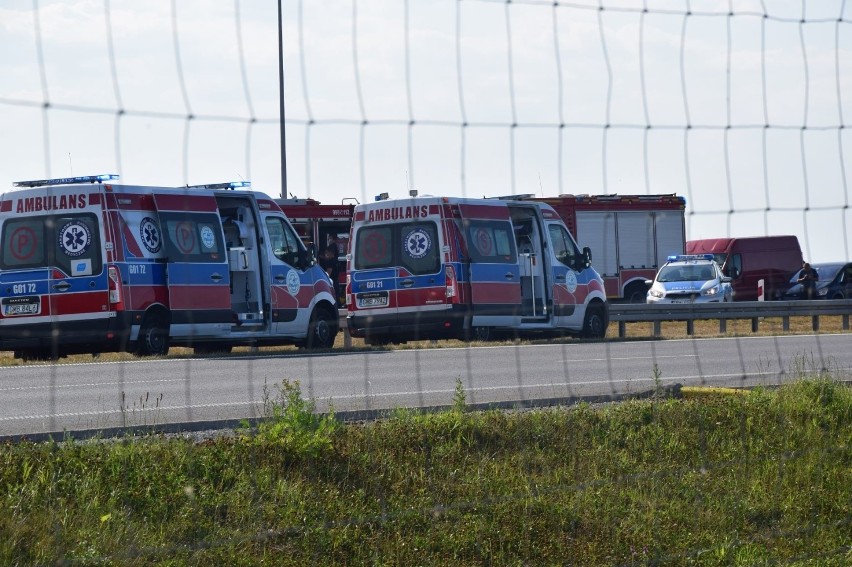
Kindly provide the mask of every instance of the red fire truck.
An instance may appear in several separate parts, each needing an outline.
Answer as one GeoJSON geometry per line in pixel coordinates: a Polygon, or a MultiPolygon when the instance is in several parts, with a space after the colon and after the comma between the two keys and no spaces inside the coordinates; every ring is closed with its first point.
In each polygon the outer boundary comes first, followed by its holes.
{"type": "Polygon", "coordinates": [[[293,227],[306,245],[313,244],[316,249],[318,258],[322,258],[325,250],[329,249],[330,245],[335,244],[337,248],[337,291],[339,306],[344,304],[344,293],[346,282],[346,260],[352,217],[352,212],[357,201],[353,199],[343,199],[352,202],[335,205],[325,205],[313,199],[292,198],[286,199],[280,198],[275,200],[289,218],[293,227]]]}
{"type": "Polygon", "coordinates": [[[645,302],[648,288],[644,280],[654,278],[657,270],[670,254],[684,254],[685,240],[685,198],[672,194],[643,195],[565,195],[540,199],[528,194],[521,197],[545,202],[552,206],[561,217],[579,245],[591,247],[593,265],[604,280],[606,294],[609,299],[623,299],[630,302],[645,302]]]}

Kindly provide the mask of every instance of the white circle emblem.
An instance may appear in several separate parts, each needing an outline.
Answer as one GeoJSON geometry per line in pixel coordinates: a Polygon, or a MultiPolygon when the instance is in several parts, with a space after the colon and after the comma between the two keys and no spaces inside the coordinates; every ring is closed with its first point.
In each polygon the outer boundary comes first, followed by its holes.
{"type": "Polygon", "coordinates": [[[84,223],[77,221],[71,221],[64,225],[59,232],[59,243],[64,253],[70,257],[78,257],[84,254],[91,243],[91,233],[88,227],[84,223]]]}
{"type": "Polygon", "coordinates": [[[213,231],[210,227],[205,225],[201,227],[200,231],[201,239],[203,246],[207,249],[211,249],[215,248],[216,242],[215,235],[213,231]]]}
{"type": "Polygon", "coordinates": [[[296,271],[291,269],[287,274],[286,281],[288,291],[291,295],[296,296],[300,289],[301,285],[299,276],[296,271]]]}
{"type": "Polygon", "coordinates": [[[566,277],[566,286],[568,290],[572,293],[576,291],[578,284],[576,274],[572,270],[568,270],[566,277]]]}
{"type": "Polygon", "coordinates": [[[418,228],[411,231],[405,236],[404,243],[405,250],[409,256],[415,259],[423,258],[429,251],[431,247],[431,239],[428,233],[424,229],[418,228]]]}

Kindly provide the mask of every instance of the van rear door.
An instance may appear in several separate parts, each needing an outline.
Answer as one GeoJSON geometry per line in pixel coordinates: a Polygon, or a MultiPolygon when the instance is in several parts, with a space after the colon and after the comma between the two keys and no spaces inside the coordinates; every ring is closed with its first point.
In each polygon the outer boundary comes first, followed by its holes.
{"type": "Polygon", "coordinates": [[[164,236],[164,247],[166,258],[169,301],[171,313],[171,337],[197,336],[202,337],[228,336],[232,320],[229,265],[224,243],[223,231],[215,197],[189,194],[176,191],[167,193],[156,193],[154,197],[160,220],[160,226],[164,236]]]}
{"type": "Polygon", "coordinates": [[[380,332],[387,332],[398,325],[397,293],[397,265],[394,252],[394,224],[386,223],[371,225],[364,224],[354,226],[352,263],[354,268],[351,277],[352,308],[371,317],[370,327],[380,332]]]}
{"type": "Polygon", "coordinates": [[[520,269],[513,227],[508,208],[504,203],[492,204],[460,204],[464,237],[469,256],[469,277],[472,319],[471,326],[500,326],[513,327],[519,325],[521,320],[521,290],[520,269]]]}

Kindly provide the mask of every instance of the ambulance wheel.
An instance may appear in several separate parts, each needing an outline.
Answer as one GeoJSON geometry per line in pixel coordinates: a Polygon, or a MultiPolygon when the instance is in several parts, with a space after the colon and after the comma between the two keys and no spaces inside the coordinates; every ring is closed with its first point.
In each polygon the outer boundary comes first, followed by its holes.
{"type": "Polygon", "coordinates": [[[168,325],[161,316],[149,316],[144,322],[139,332],[138,338],[136,342],[136,354],[140,356],[164,356],[168,354],[169,348],[168,325]]]}
{"type": "Polygon", "coordinates": [[[364,338],[365,345],[370,346],[385,346],[391,343],[390,338],[384,335],[369,335],[364,338]]]}
{"type": "Polygon", "coordinates": [[[199,355],[228,354],[232,352],[232,345],[222,345],[215,343],[199,343],[194,346],[193,349],[194,354],[199,355]]]}
{"type": "Polygon", "coordinates": [[[483,326],[478,326],[472,328],[469,333],[471,341],[487,342],[492,339],[492,331],[491,327],[483,326]]]}
{"type": "Polygon", "coordinates": [[[321,307],[317,307],[312,314],[305,346],[309,349],[324,349],[333,347],[338,329],[338,317],[336,312],[332,314],[331,310],[321,307]]]}
{"type": "Polygon", "coordinates": [[[40,349],[27,349],[15,351],[13,352],[13,356],[20,359],[25,362],[34,361],[32,362],[57,360],[59,356],[53,354],[52,349],[47,348],[47,349],[42,348],[40,349]]]}
{"type": "Polygon", "coordinates": [[[601,307],[594,305],[589,305],[587,308],[581,333],[581,336],[585,338],[604,338],[606,331],[606,323],[604,311],[601,307]]]}

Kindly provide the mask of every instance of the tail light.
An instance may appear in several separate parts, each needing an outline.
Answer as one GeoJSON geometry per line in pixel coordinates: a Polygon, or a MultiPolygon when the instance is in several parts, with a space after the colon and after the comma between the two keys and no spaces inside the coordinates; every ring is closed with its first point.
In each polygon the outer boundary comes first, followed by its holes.
{"type": "Polygon", "coordinates": [[[110,304],[121,304],[121,279],[119,269],[115,266],[108,266],[109,300],[110,304]]]}
{"type": "Polygon", "coordinates": [[[445,269],[446,298],[451,298],[453,302],[458,302],[458,292],[456,276],[453,266],[447,265],[445,269]]]}
{"type": "Polygon", "coordinates": [[[346,275],[345,294],[345,303],[348,309],[351,310],[355,307],[352,305],[351,282],[351,277],[348,271],[346,275]]]}

